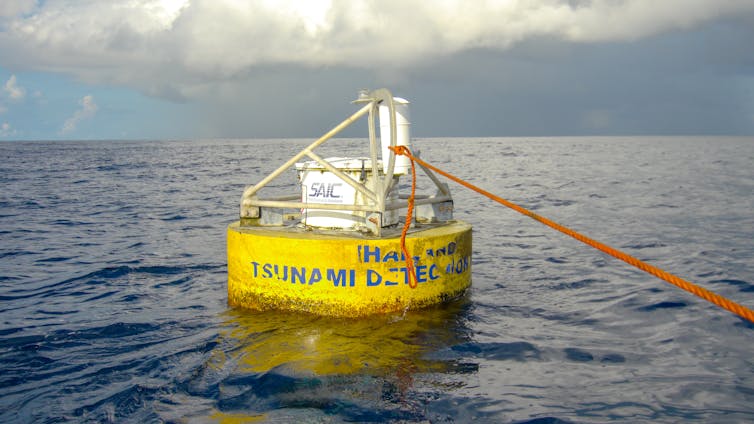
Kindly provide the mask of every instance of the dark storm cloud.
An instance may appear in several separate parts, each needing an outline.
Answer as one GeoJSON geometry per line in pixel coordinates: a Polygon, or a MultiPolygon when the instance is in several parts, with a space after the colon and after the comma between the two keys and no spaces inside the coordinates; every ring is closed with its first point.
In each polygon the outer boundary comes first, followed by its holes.
{"type": "MultiPolygon", "coordinates": [[[[439,58],[401,72],[386,73],[377,68],[369,70],[340,67],[315,69],[297,66],[276,66],[257,71],[243,86],[237,97],[218,96],[210,112],[218,126],[211,131],[226,131],[226,136],[311,137],[321,134],[354,110],[348,101],[355,97],[359,88],[385,86],[412,101],[413,133],[417,136],[511,136],[534,135],[674,134],[754,134],[754,69],[751,54],[745,54],[747,40],[754,42],[754,31],[732,23],[717,23],[688,31],[668,33],[630,42],[577,44],[548,37],[527,40],[505,51],[490,49],[472,49],[439,58]]],[[[346,135],[363,135],[363,127],[358,127],[346,135]]]]}

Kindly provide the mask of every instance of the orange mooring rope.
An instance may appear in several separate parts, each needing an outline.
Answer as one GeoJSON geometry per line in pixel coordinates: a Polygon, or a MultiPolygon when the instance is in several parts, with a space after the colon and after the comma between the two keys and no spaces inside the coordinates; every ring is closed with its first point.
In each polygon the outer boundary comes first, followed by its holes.
{"type": "MultiPolygon", "coordinates": [[[[412,289],[416,288],[418,284],[414,268],[413,259],[407,250],[405,243],[405,238],[410,227],[413,213],[416,185],[416,175],[413,156],[410,156],[410,150],[408,156],[411,162],[412,181],[411,192],[409,197],[405,222],[401,236],[401,249],[405,259],[409,285],[412,289]]],[[[398,146],[395,148],[391,147],[389,148],[398,154],[406,154],[404,153],[399,153],[400,148],[404,148],[408,150],[405,146],[398,146]]]]}
{"type": "Polygon", "coordinates": [[[396,154],[405,155],[412,161],[412,171],[414,160],[427,168],[485,196],[514,210],[578,240],[601,251],[621,260],[637,268],[704,299],[754,323],[754,311],[746,307],[667,272],[593,239],[587,237],[575,231],[534,213],[524,208],[484,190],[437,168],[412,155],[409,149],[403,145],[391,148],[396,154]]]}

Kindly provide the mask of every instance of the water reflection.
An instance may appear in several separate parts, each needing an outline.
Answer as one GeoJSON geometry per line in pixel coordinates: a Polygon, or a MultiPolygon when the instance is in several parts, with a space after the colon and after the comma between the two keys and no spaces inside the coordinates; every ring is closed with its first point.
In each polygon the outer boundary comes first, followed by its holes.
{"type": "Polygon", "coordinates": [[[426,418],[426,403],[417,397],[412,385],[417,375],[434,375],[439,382],[448,374],[476,372],[475,364],[459,364],[457,356],[447,357],[442,354],[454,346],[470,343],[471,333],[468,324],[472,304],[466,296],[454,301],[419,311],[408,311],[404,314],[379,315],[356,319],[332,318],[286,312],[253,312],[241,310],[229,310],[221,337],[224,373],[215,410],[211,418],[220,422],[233,422],[242,417],[275,421],[286,421],[304,417],[311,419],[318,414],[331,417],[335,415],[347,421],[414,421],[426,418]]]}
{"type": "Polygon", "coordinates": [[[438,365],[424,359],[426,353],[468,342],[471,333],[466,323],[471,305],[467,295],[454,301],[423,310],[351,319],[324,317],[280,311],[254,312],[236,309],[227,311],[226,331],[221,334],[239,344],[232,354],[242,372],[267,372],[274,369],[287,370],[298,375],[305,374],[321,376],[352,374],[360,372],[379,374],[412,364],[419,371],[433,371],[438,365]]]}

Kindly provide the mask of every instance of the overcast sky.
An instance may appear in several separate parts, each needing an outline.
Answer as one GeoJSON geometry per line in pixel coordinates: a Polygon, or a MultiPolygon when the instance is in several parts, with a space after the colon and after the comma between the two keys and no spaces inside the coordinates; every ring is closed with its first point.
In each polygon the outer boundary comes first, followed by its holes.
{"type": "MultiPolygon", "coordinates": [[[[361,88],[388,88],[411,101],[413,136],[460,136],[662,135],[713,134],[754,135],[754,0],[309,0],[295,1],[273,0],[0,0],[0,140],[29,139],[59,139],[317,137],[357,109],[349,103],[361,88]]],[[[365,136],[365,123],[345,135],[365,136]]]]}

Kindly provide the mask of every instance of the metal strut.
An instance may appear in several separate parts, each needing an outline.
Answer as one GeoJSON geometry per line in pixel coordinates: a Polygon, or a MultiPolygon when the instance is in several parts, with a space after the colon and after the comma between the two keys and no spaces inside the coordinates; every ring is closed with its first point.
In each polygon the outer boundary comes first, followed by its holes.
{"type": "MultiPolygon", "coordinates": [[[[396,109],[392,93],[383,87],[372,91],[362,90],[354,104],[364,104],[359,110],[292,157],[270,174],[254,185],[247,187],[242,196],[240,204],[241,226],[284,226],[296,221],[289,219],[300,213],[302,209],[311,210],[354,211],[363,212],[367,221],[361,230],[380,237],[382,230],[382,218],[387,212],[405,208],[409,202],[403,199],[391,199],[390,195],[397,183],[395,174],[396,156],[391,148],[387,157],[380,158],[380,146],[377,136],[375,121],[381,105],[388,107],[390,139],[390,147],[395,148],[397,140],[396,109]],[[259,192],[305,157],[311,159],[355,190],[364,197],[365,203],[356,205],[310,202],[301,200],[301,193],[271,198],[259,198],[259,192]],[[315,150],[365,115],[368,115],[369,156],[371,160],[371,181],[366,181],[351,177],[326,159],[317,154],[315,150]],[[388,163],[384,170],[379,165],[379,159],[388,163]]],[[[419,206],[430,205],[429,211],[436,209],[433,205],[448,204],[438,209],[452,210],[452,199],[447,185],[439,181],[430,170],[422,166],[424,172],[437,187],[437,194],[416,199],[415,204],[419,206]]],[[[437,218],[429,212],[427,220],[432,220],[437,218]]],[[[423,215],[419,213],[417,219],[421,219],[423,215]]]]}

